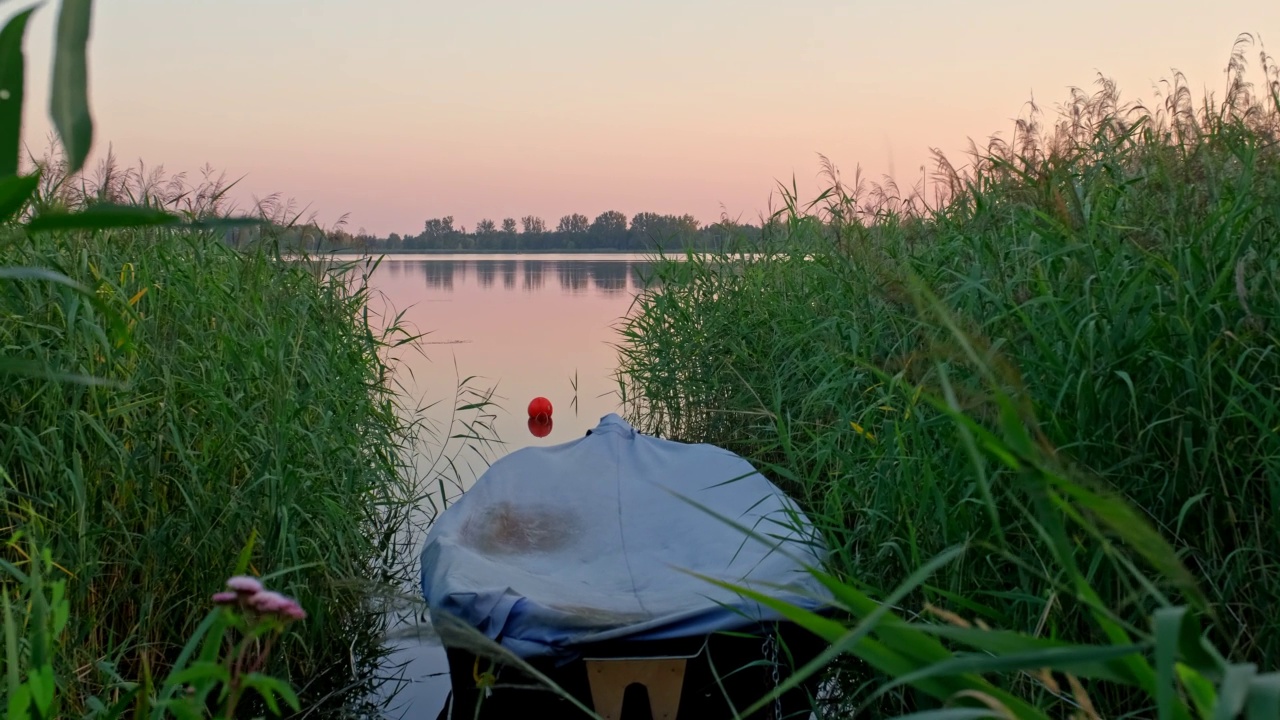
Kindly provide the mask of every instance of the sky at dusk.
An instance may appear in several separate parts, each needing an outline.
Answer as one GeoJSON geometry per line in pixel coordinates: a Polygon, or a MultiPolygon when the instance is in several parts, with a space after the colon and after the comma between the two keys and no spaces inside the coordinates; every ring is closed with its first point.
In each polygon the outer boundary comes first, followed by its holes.
{"type": "MultiPolygon", "coordinates": [[[[894,3],[851,0],[625,2],[572,0],[437,2],[407,0],[100,0],[96,5],[90,60],[91,106],[96,120],[95,158],[112,145],[117,158],[194,174],[206,164],[241,180],[241,204],[274,192],[311,205],[324,225],[349,212],[350,231],[418,233],[425,218],[449,215],[470,229],[478,219],[539,214],[552,226],[560,215],[608,211],[691,214],[708,223],[722,215],[754,220],[779,182],[795,179],[803,196],[817,191],[820,152],[851,178],[857,165],[873,180],[891,171],[904,186],[917,180],[931,146],[958,153],[973,138],[1006,133],[1031,96],[1047,110],[1067,99],[1070,86],[1090,87],[1099,72],[1118,81],[1126,99],[1152,99],[1155,83],[1181,69],[1196,89],[1220,91],[1232,43],[1240,32],[1258,33],[1280,55],[1280,2],[1273,0],[1032,3],[999,1],[894,3]]],[[[55,3],[39,8],[28,31],[26,142],[38,156],[48,147],[47,92],[55,3]]]]}

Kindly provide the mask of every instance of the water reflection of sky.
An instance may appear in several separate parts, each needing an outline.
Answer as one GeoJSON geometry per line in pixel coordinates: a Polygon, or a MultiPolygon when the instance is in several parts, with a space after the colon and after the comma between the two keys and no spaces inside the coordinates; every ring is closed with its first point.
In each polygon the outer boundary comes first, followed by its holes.
{"type": "Polygon", "coordinates": [[[507,449],[534,444],[555,444],[581,435],[604,414],[617,410],[615,367],[616,323],[625,315],[640,284],[637,272],[646,264],[639,256],[555,256],[545,257],[391,256],[376,271],[370,283],[395,312],[403,312],[403,321],[426,335],[421,349],[426,354],[399,353],[403,366],[399,378],[421,402],[450,400],[457,374],[477,377],[477,386],[494,387],[500,407],[495,422],[507,449]],[[554,431],[544,441],[531,437],[525,427],[524,407],[536,394],[550,398],[556,408],[554,431]]]}
{"type": "MultiPolygon", "coordinates": [[[[558,444],[581,436],[605,414],[619,410],[615,372],[617,324],[628,311],[648,264],[642,256],[457,256],[419,255],[385,257],[369,282],[375,293],[374,309],[389,317],[398,314],[412,332],[425,334],[419,345],[396,352],[398,378],[414,407],[431,407],[423,415],[442,437],[468,431],[451,409],[482,392],[493,391],[492,429],[501,443],[480,448],[478,443],[455,440],[446,448],[430,447],[411,458],[426,482],[439,489],[430,500],[439,505],[454,498],[497,457],[522,446],[558,444]],[[553,431],[541,438],[530,435],[525,410],[530,399],[540,395],[550,398],[555,408],[553,431]],[[466,377],[472,396],[455,398],[456,385],[466,377]]],[[[423,511],[432,516],[436,508],[428,504],[423,511]]]]}

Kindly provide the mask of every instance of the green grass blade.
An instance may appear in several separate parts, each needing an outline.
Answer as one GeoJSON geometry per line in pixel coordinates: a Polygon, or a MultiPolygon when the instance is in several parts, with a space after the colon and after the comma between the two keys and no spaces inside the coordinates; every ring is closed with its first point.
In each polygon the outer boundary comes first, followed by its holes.
{"type": "Polygon", "coordinates": [[[1262,720],[1280,717],[1280,673],[1273,672],[1255,676],[1251,681],[1245,711],[1248,720],[1262,720]]]}
{"type": "Polygon", "coordinates": [[[1217,702],[1217,692],[1214,684],[1189,666],[1179,663],[1175,668],[1182,686],[1195,707],[1197,717],[1202,720],[1206,720],[1212,716],[1214,707],[1217,702]]]}
{"type": "MultiPolygon", "coordinates": [[[[913,630],[959,642],[994,655],[1003,656],[1069,649],[1084,649],[1096,646],[1081,646],[1027,635],[1010,631],[980,629],[918,623],[914,623],[908,626],[913,630]]],[[[1073,663],[1071,673],[1083,679],[1096,679],[1140,688],[1139,682],[1129,672],[1127,664],[1108,653],[1107,657],[1094,660],[1080,659],[1073,663]]],[[[1119,653],[1120,658],[1126,657],[1126,653],[1119,653]]],[[[1103,649],[1115,646],[1098,646],[1103,649]]],[[[1136,648],[1142,646],[1130,645],[1136,648]]]]}
{"type": "Polygon", "coordinates": [[[123,383],[109,378],[105,378],[78,373],[59,371],[49,367],[46,363],[27,359],[6,357],[0,356],[0,375],[5,375],[43,379],[86,386],[105,387],[123,387],[123,383]]]}
{"type": "Polygon", "coordinates": [[[39,174],[20,176],[16,175],[0,178],[0,223],[7,222],[15,217],[29,201],[39,184],[39,174]]]}
{"type": "Polygon", "coordinates": [[[93,124],[88,103],[87,47],[90,37],[92,17],[92,0],[62,0],[56,28],[50,103],[50,115],[65,150],[70,172],[78,172],[84,165],[93,142],[93,124]]]}
{"type": "Polygon", "coordinates": [[[1225,669],[1223,680],[1218,690],[1217,701],[1213,709],[1212,720],[1235,720],[1245,707],[1250,691],[1251,686],[1257,675],[1257,667],[1252,664],[1232,664],[1225,669]]]}
{"type": "Polygon", "coordinates": [[[1114,658],[1123,657],[1142,652],[1145,646],[1133,645],[1129,646],[1083,646],[1039,649],[1027,652],[995,655],[965,655],[934,663],[913,672],[899,676],[876,691],[877,696],[903,684],[910,684],[921,679],[951,675],[1019,672],[1046,669],[1074,674],[1078,668],[1093,666],[1114,658]]]}
{"type": "Polygon", "coordinates": [[[43,268],[35,267],[0,267],[0,280],[38,280],[56,283],[74,289],[83,294],[90,294],[90,291],[81,284],[61,273],[43,268]]]}
{"type": "Polygon", "coordinates": [[[21,131],[24,90],[25,68],[23,45],[27,23],[35,8],[30,8],[11,17],[0,32],[0,179],[18,175],[21,147],[21,131]]]}
{"type": "Polygon", "coordinates": [[[5,653],[5,673],[8,695],[13,698],[21,686],[20,672],[21,668],[18,646],[18,629],[14,618],[7,586],[0,585],[0,600],[3,604],[3,618],[5,653]]]}
{"type": "Polygon", "coordinates": [[[1173,720],[1176,699],[1175,672],[1177,660],[1177,651],[1182,619],[1186,612],[1185,608],[1162,608],[1157,610],[1153,618],[1155,641],[1156,691],[1156,701],[1159,720],[1173,720]]]}
{"type": "Polygon", "coordinates": [[[162,686],[160,692],[160,701],[171,697],[177,692],[179,685],[177,680],[176,671],[184,670],[201,645],[205,640],[205,636],[218,625],[214,633],[209,636],[215,649],[219,644],[222,636],[221,625],[223,610],[219,608],[209,612],[191,635],[175,660],[173,666],[175,673],[170,675],[162,686]]]}

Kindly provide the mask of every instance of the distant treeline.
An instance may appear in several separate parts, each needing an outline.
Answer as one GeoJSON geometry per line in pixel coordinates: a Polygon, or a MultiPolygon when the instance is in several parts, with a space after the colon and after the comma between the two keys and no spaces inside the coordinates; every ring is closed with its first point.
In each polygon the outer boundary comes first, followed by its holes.
{"type": "Polygon", "coordinates": [[[394,233],[385,238],[362,233],[352,234],[341,230],[321,232],[286,232],[282,236],[285,245],[300,244],[313,251],[347,249],[382,252],[413,251],[525,252],[590,250],[645,252],[661,248],[666,250],[685,249],[712,251],[753,245],[760,240],[761,230],[758,226],[722,223],[703,225],[692,215],[676,216],[645,212],[634,215],[630,220],[620,211],[606,211],[592,220],[581,214],[564,215],[552,230],[541,217],[506,218],[500,221],[483,219],[470,231],[464,226],[455,226],[453,216],[427,219],[420,233],[414,235],[394,233]]]}

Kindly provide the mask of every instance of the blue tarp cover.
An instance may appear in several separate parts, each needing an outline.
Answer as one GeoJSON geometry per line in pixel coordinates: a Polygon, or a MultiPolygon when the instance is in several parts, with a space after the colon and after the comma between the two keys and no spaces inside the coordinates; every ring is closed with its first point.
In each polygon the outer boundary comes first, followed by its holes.
{"type": "Polygon", "coordinates": [[[422,551],[422,589],[437,627],[444,612],[485,634],[522,658],[576,656],[575,646],[603,641],[687,638],[782,618],[768,608],[692,575],[690,571],[754,589],[810,609],[820,609],[830,598],[803,566],[820,566],[825,553],[807,519],[793,502],[743,458],[715,446],[678,443],[640,434],[616,414],[609,414],[585,437],[557,446],[520,449],[495,462],[459,500],[436,519],[422,551]],[[752,538],[724,518],[771,537],[766,541],[752,538]]]}

